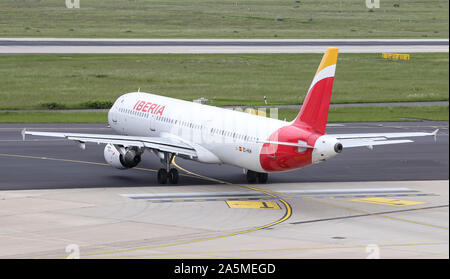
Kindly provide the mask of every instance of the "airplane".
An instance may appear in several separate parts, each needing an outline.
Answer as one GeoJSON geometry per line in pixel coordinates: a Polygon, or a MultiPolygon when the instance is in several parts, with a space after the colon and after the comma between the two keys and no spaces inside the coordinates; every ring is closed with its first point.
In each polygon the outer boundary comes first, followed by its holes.
{"type": "Polygon", "coordinates": [[[137,166],[141,161],[141,156],[146,150],[155,154],[164,166],[157,171],[157,183],[162,184],[177,184],[179,180],[178,169],[170,167],[175,156],[210,164],[226,164],[243,168],[248,183],[267,183],[269,173],[294,170],[325,161],[341,153],[345,148],[366,147],[371,149],[377,145],[408,143],[413,140],[399,138],[434,136],[435,140],[438,130],[431,133],[422,132],[340,134],[326,134],[326,127],[328,114],[338,55],[338,49],[329,47],[325,52],[297,117],[289,122],[228,109],[141,92],[128,93],[119,97],[108,112],[109,126],[118,134],[95,134],[46,132],[22,130],[22,136],[29,135],[65,138],[77,142],[81,148],[85,150],[85,143],[105,144],[104,157],[107,163],[118,169],[129,169],[137,166]]]}

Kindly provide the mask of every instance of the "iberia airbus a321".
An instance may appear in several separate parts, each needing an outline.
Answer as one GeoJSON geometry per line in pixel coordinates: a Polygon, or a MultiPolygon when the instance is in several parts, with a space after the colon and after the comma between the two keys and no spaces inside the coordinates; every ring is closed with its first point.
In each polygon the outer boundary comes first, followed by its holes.
{"type": "Polygon", "coordinates": [[[158,156],[164,166],[157,172],[157,181],[161,184],[169,183],[177,184],[179,176],[176,168],[171,168],[172,160],[176,156],[204,163],[235,165],[244,169],[248,183],[267,183],[269,173],[293,170],[322,162],[335,156],[347,148],[392,144],[412,142],[411,140],[398,138],[426,136],[436,136],[437,130],[432,133],[419,132],[403,133],[326,134],[326,125],[338,54],[338,48],[328,48],[323,57],[298,115],[293,121],[288,122],[237,111],[140,92],[129,93],[121,96],[117,99],[108,114],[109,125],[118,134],[94,134],[23,131],[21,135],[60,137],[75,141],[84,149],[86,142],[106,144],[104,151],[104,159],[112,166],[119,169],[133,168],[139,164],[144,151],[150,151],[158,156]]]}

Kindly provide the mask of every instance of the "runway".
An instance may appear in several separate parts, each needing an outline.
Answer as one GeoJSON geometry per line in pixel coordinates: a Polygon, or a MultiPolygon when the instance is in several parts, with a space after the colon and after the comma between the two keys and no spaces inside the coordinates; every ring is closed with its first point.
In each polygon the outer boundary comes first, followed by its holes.
{"type": "Polygon", "coordinates": [[[393,52],[405,53],[426,52],[449,52],[449,39],[100,39],[66,38],[62,39],[56,38],[0,38],[0,54],[29,54],[59,53],[63,54],[102,53],[130,53],[134,54],[143,53],[323,53],[328,46],[339,47],[341,53],[370,53],[393,52]]]}
{"type": "Polygon", "coordinates": [[[420,138],[414,143],[395,146],[377,147],[373,150],[363,149],[346,150],[333,160],[297,171],[270,175],[268,185],[246,185],[241,169],[228,166],[206,165],[176,158],[176,165],[182,174],[180,184],[160,186],[155,183],[155,172],[160,166],[154,155],[147,153],[138,169],[121,171],[108,166],[103,162],[103,146],[89,145],[83,152],[74,143],[46,138],[30,137],[25,142],[21,140],[20,130],[24,128],[44,130],[101,133],[112,133],[102,124],[0,124],[0,223],[0,258],[64,258],[71,255],[65,248],[76,246],[82,258],[364,258],[374,256],[385,258],[448,258],[448,192],[449,162],[448,122],[422,122],[393,123],[346,123],[329,125],[327,133],[428,131],[440,128],[436,143],[432,138],[420,138]]]}
{"type": "MultiPolygon", "coordinates": [[[[139,167],[154,171],[130,170],[123,171],[103,166],[94,167],[90,164],[64,162],[56,159],[104,163],[102,145],[88,144],[86,150],[82,150],[73,142],[58,139],[31,137],[26,142],[22,141],[20,131],[24,128],[46,131],[64,131],[94,133],[113,133],[104,124],[0,124],[0,148],[1,166],[3,179],[0,183],[0,190],[44,189],[67,188],[115,187],[142,186],[157,186],[154,170],[160,169],[159,160],[152,153],[145,153],[139,167]],[[23,177],[24,172],[32,174],[23,177]],[[19,156],[29,156],[24,158],[19,156]]],[[[373,151],[366,148],[348,149],[338,156],[327,162],[290,172],[270,174],[269,183],[337,182],[358,181],[379,181],[449,179],[448,132],[448,122],[426,122],[372,123],[355,123],[331,125],[327,128],[327,133],[390,132],[422,131],[431,132],[437,128],[441,129],[436,142],[430,137],[416,138],[414,143],[407,144],[375,147],[373,151]]],[[[245,183],[241,168],[225,165],[221,166],[205,164],[178,159],[180,163],[188,169],[209,176],[235,183],[245,183]]],[[[181,185],[204,184],[208,182],[191,177],[183,177],[180,181],[181,185]]]]}

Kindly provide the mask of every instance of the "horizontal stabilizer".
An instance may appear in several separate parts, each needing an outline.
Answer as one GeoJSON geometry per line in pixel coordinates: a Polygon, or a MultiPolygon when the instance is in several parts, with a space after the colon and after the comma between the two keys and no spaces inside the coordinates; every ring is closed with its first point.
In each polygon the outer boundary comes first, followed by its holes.
{"type": "Polygon", "coordinates": [[[431,133],[421,132],[413,132],[391,133],[374,133],[352,134],[330,134],[329,136],[335,137],[339,142],[341,142],[344,148],[365,146],[370,148],[376,145],[384,145],[404,143],[409,143],[414,141],[408,139],[396,140],[390,140],[388,139],[402,138],[417,137],[428,136],[432,136],[436,139],[437,134],[439,130],[436,130],[431,133]]]}
{"type": "Polygon", "coordinates": [[[361,139],[351,139],[349,140],[342,140],[340,141],[344,148],[357,147],[369,147],[377,145],[385,145],[394,144],[407,143],[414,142],[411,140],[387,140],[377,141],[361,139]]]}
{"type": "Polygon", "coordinates": [[[432,136],[436,137],[437,133],[440,130],[438,129],[431,133],[421,132],[411,132],[389,133],[372,133],[350,134],[330,134],[330,136],[332,136],[339,140],[344,139],[357,139],[355,138],[362,139],[364,138],[369,139],[383,139],[398,138],[415,137],[428,136],[432,136]]]}

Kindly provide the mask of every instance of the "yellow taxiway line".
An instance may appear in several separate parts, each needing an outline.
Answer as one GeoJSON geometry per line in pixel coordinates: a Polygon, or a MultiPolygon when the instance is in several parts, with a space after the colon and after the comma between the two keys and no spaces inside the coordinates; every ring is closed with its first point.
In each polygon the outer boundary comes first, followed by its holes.
{"type": "MultiPolygon", "coordinates": [[[[141,247],[136,248],[124,249],[113,251],[103,252],[84,254],[83,258],[102,255],[123,253],[141,250],[144,250],[160,248],[176,246],[206,241],[224,238],[239,235],[256,231],[271,227],[281,223],[285,221],[291,217],[292,213],[292,209],[289,203],[278,196],[274,193],[270,191],[258,188],[245,185],[231,183],[229,182],[204,176],[187,170],[183,168],[176,163],[174,157],[172,164],[181,170],[189,174],[205,180],[216,182],[224,184],[242,187],[256,191],[261,192],[272,197],[277,198],[282,202],[285,206],[286,211],[284,216],[280,219],[272,223],[254,228],[236,232],[212,237],[208,237],[199,239],[180,242],[166,244],[153,246],[141,247]]],[[[118,257],[124,257],[123,255],[118,257]]]]}
{"type": "MultiPolygon", "coordinates": [[[[241,184],[237,184],[209,177],[189,171],[180,166],[173,159],[172,163],[174,166],[190,175],[213,182],[246,188],[252,190],[260,192],[277,199],[284,204],[286,211],[284,216],[278,220],[265,225],[250,229],[222,235],[181,242],[152,246],[134,248],[103,252],[84,254],[83,257],[117,254],[141,250],[145,250],[189,244],[239,235],[260,230],[274,226],[283,222],[290,218],[292,214],[292,209],[289,203],[285,199],[281,198],[282,194],[268,190],[262,189],[255,187],[241,184]]],[[[369,215],[376,216],[393,220],[406,222],[448,230],[448,228],[431,224],[405,219],[365,211],[321,201],[314,200],[307,197],[302,197],[304,200],[312,202],[352,211],[369,215]]],[[[0,153],[0,156],[49,160],[78,163],[97,165],[105,166],[109,166],[109,164],[96,162],[62,159],[12,154],[4,154],[0,153]]],[[[363,247],[361,246],[336,246],[338,247],[300,248],[291,248],[294,249],[301,250],[324,249],[350,248],[363,247]]],[[[380,247],[385,246],[402,246],[425,245],[433,245],[431,244],[388,244],[384,245],[379,245],[380,247]]],[[[154,172],[158,171],[153,169],[139,168],[134,168],[138,170],[154,172]]],[[[273,251],[282,250],[284,249],[274,249],[266,251],[273,251]]],[[[447,243],[438,243],[441,244],[449,244],[447,243]]],[[[250,250],[241,250],[244,251],[252,251],[250,250]]],[[[116,256],[120,258],[124,256],[116,256]]],[[[131,255],[125,257],[132,257],[131,255]]]]}
{"type": "MultiPolygon", "coordinates": [[[[250,186],[232,183],[208,177],[188,171],[180,166],[173,159],[172,163],[178,168],[186,173],[202,179],[220,183],[242,187],[252,190],[257,191],[278,199],[283,203],[286,209],[285,215],[280,219],[274,222],[254,228],[236,232],[217,236],[204,238],[193,240],[167,244],[134,248],[103,252],[85,254],[81,256],[84,258],[91,256],[96,256],[114,254],[130,252],[135,251],[152,249],[182,245],[229,237],[243,234],[260,230],[280,224],[290,218],[292,214],[292,209],[288,202],[282,199],[274,192],[250,186]]],[[[107,166],[110,164],[85,161],[44,157],[0,153],[0,156],[34,159],[50,160],[57,161],[77,163],[98,165],[107,166]]],[[[156,172],[157,170],[142,168],[133,168],[138,170],[156,172]]]]}

